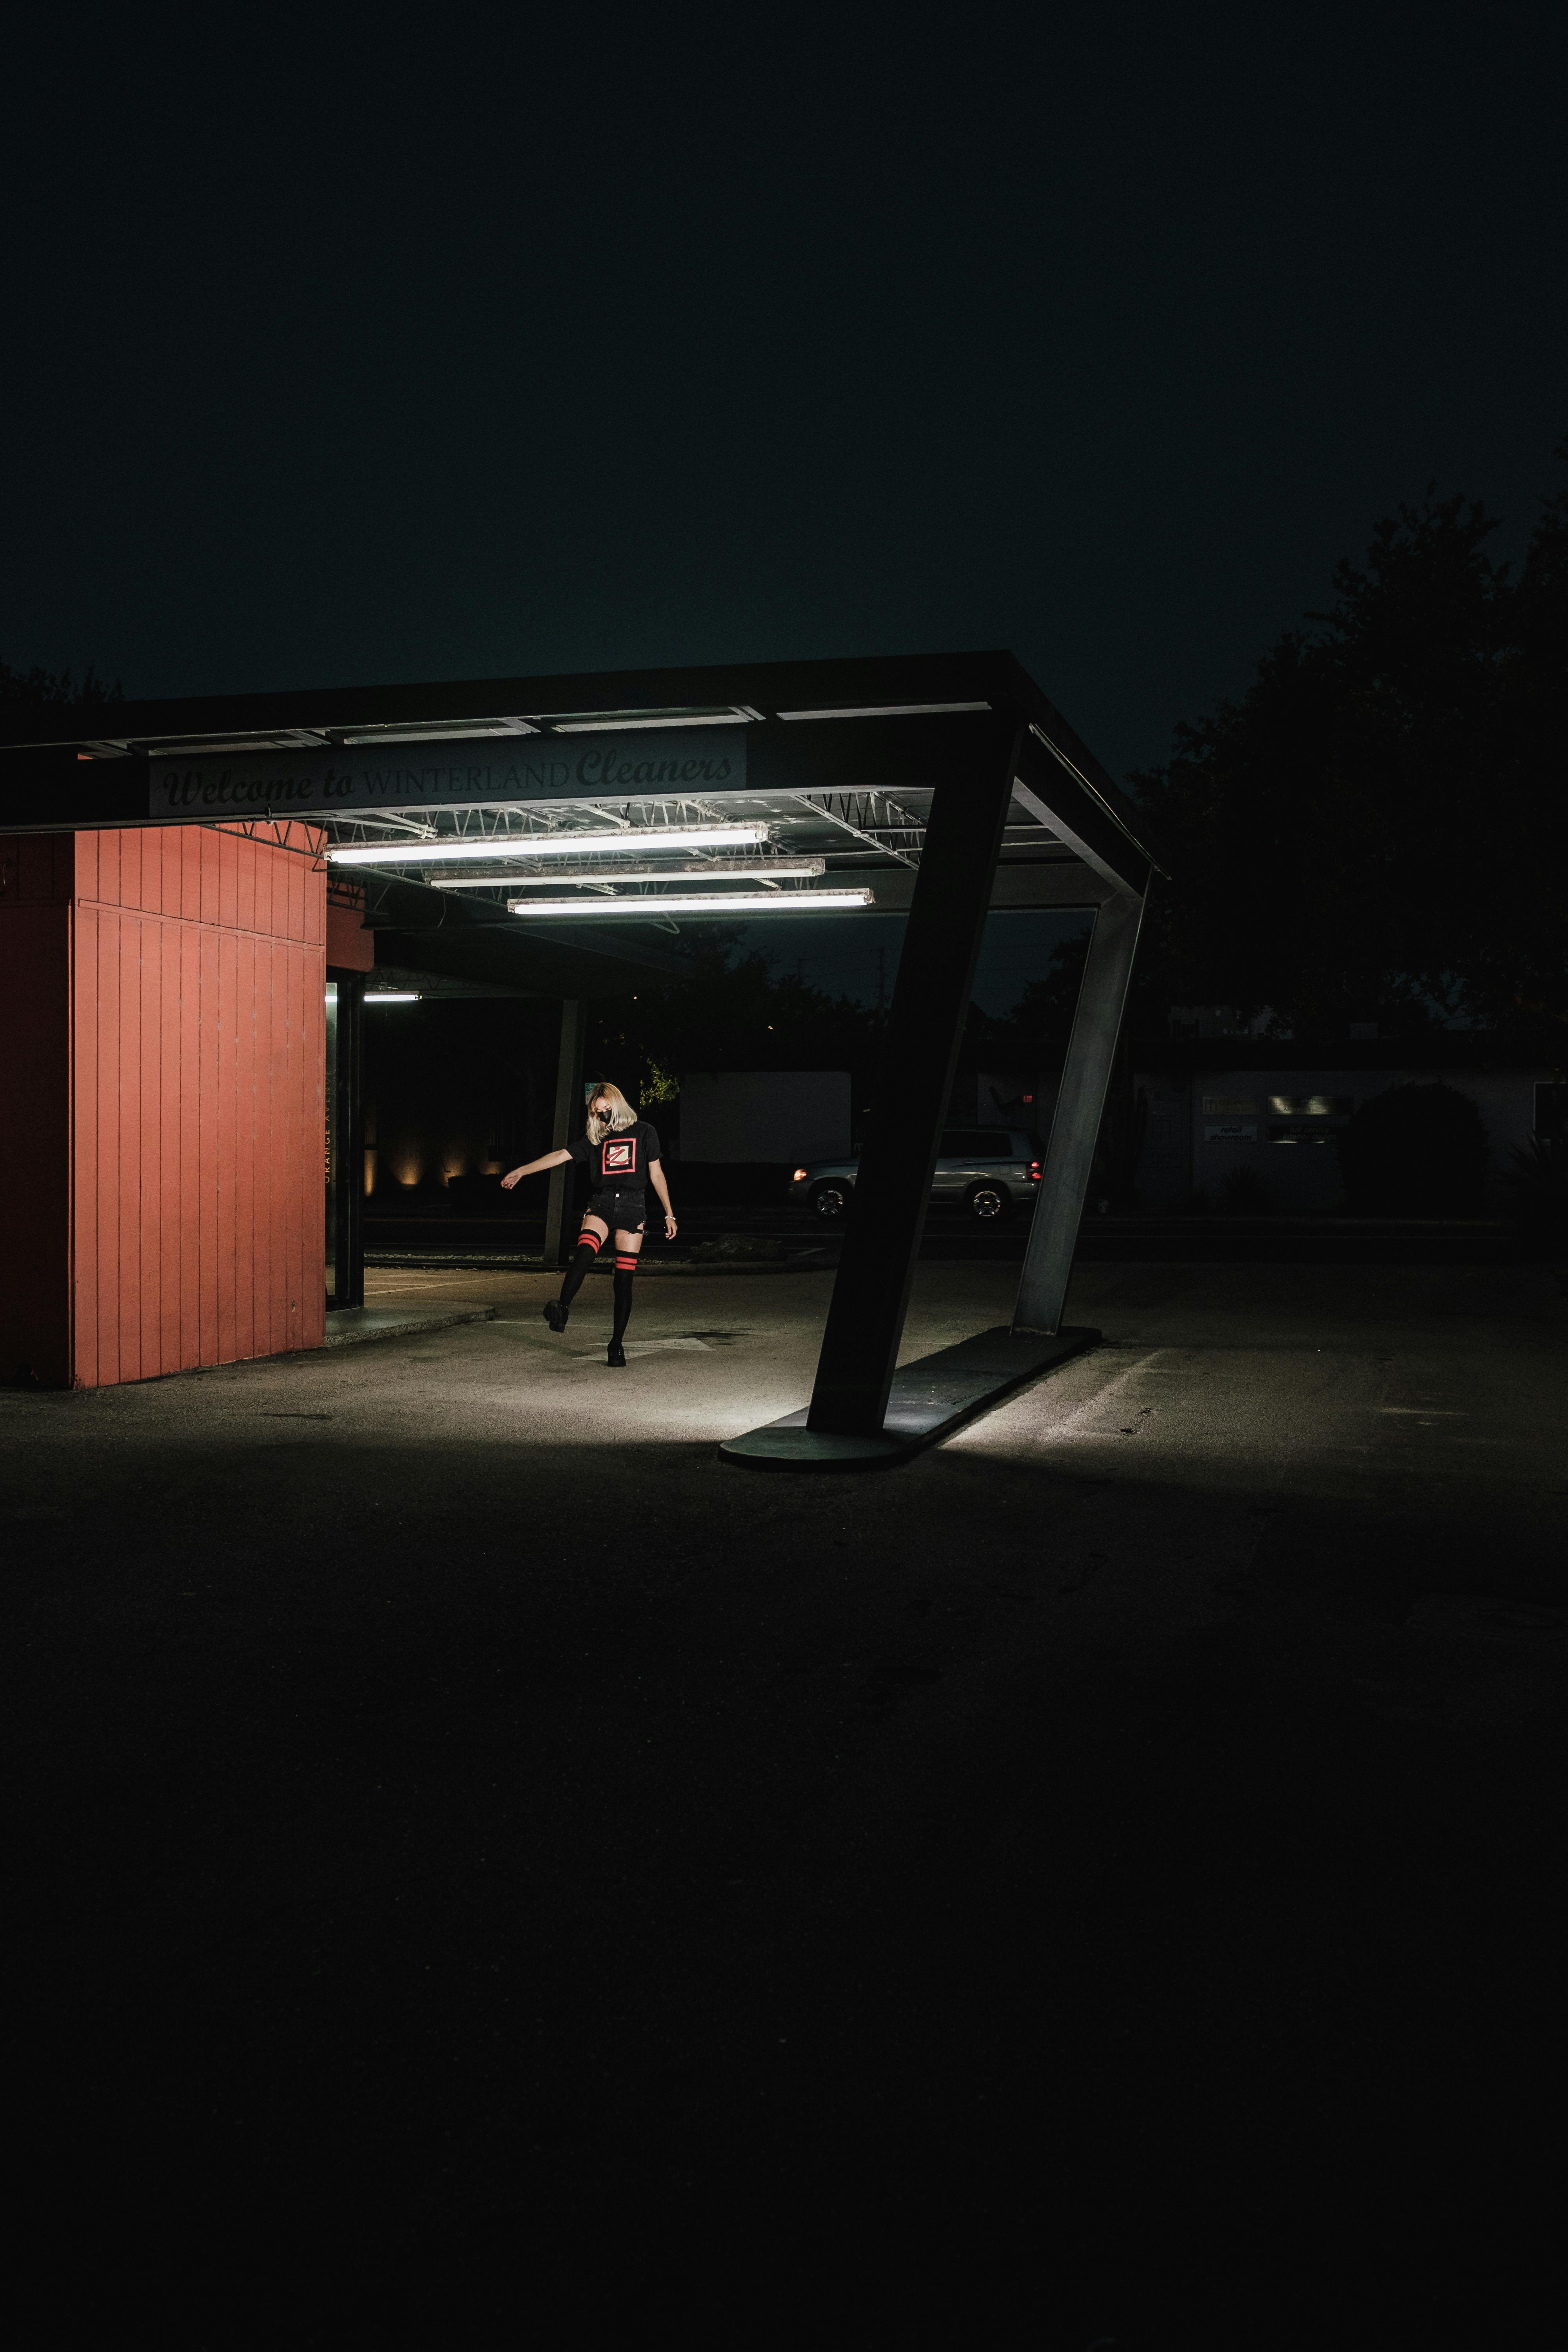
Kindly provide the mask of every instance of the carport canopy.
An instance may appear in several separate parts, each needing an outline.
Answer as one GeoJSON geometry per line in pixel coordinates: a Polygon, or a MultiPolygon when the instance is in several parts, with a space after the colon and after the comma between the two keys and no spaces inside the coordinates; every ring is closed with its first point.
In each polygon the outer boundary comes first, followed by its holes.
{"type": "Polygon", "coordinates": [[[1135,809],[1012,655],[980,653],[274,693],[113,706],[93,713],[91,734],[32,741],[16,719],[0,760],[0,833],[197,824],[268,828],[285,817],[317,826],[329,871],[360,884],[394,962],[578,997],[623,984],[627,968],[668,969],[684,924],[875,908],[909,917],[882,1058],[811,1403],[783,1424],[730,1442],[727,1454],[759,1465],[866,1466],[896,1459],[1080,1343],[1059,1329],[1067,1283],[1153,863],[1135,809]],[[993,908],[1086,908],[1094,929],[1012,1326],[895,1377],[897,1352],[986,913],[993,908]]]}

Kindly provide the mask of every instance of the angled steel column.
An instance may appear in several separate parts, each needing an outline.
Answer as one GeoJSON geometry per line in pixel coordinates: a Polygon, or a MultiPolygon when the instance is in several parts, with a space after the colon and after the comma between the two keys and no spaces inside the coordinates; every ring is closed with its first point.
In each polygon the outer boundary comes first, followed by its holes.
{"type": "MultiPolygon", "coordinates": [[[[586,1019],[585,1005],[582,1000],[562,1000],[562,1024],[551,1150],[563,1150],[574,1140],[582,1122],[586,1019]]],[[[575,1167],[569,1164],[550,1171],[542,1263],[548,1267],[563,1264],[575,1234],[570,1229],[575,1167]]]]}
{"type": "Polygon", "coordinates": [[[894,991],[884,1051],[807,1419],[811,1431],[860,1435],[881,1430],[884,1418],[1008,805],[1020,730],[1010,724],[994,733],[980,773],[938,783],[933,796],[894,991]]]}
{"type": "Polygon", "coordinates": [[[1121,892],[1102,903],[1095,918],[1039,1193],[1035,1207],[1013,1325],[1013,1331],[1054,1334],[1058,1330],[1146,900],[1121,892]]]}

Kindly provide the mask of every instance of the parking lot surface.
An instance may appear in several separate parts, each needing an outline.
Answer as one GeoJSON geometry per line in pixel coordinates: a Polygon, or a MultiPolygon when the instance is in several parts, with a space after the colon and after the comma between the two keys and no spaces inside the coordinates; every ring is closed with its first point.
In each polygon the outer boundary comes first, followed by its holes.
{"type": "MultiPolygon", "coordinates": [[[[1555,1948],[1568,1669],[1568,1298],[1541,1267],[1100,1265],[1079,1268],[1068,1313],[1104,1343],[898,1472],[754,1477],[720,1462],[717,1442],[805,1401],[829,1286],[826,1274],[670,1276],[640,1282],[624,1372],[605,1368],[609,1288],[589,1283],[561,1339],[542,1322],[542,1275],[382,1270],[374,1303],[492,1305],[492,1321],[78,1396],[0,1392],[9,1753],[34,2242],[75,2250],[55,2272],[62,2342],[91,2315],[152,2312],[163,2344],[565,2340],[650,2320],[705,2341],[894,2340],[918,2315],[982,2339],[1067,2345],[1405,2343],[1484,2288],[1496,2342],[1515,2341],[1554,2242],[1560,1965],[1555,1948]]],[[[1016,1268],[928,1263],[920,1270],[904,1359],[1005,1319],[1016,1268]]]]}

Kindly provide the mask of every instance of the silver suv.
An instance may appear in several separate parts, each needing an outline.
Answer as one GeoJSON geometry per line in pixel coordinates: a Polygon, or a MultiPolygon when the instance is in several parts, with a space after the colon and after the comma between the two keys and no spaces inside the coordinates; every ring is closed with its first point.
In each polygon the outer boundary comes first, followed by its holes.
{"type": "MultiPolygon", "coordinates": [[[[1042,1175],[1043,1152],[1037,1138],[1019,1131],[988,1128],[952,1128],[943,1132],[930,1195],[933,1205],[963,1205],[979,1223],[1000,1222],[1016,1207],[1031,1207],[1042,1175]]],[[[790,1199],[807,1208],[814,1221],[830,1223],[846,1216],[858,1174],[858,1156],[845,1160],[817,1162],[795,1169],[790,1189],[790,1199]]]]}

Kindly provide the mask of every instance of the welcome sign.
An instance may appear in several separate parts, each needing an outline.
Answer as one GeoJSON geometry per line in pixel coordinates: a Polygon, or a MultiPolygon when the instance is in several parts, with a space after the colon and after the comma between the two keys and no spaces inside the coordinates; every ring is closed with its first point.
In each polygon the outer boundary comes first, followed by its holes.
{"type": "Polygon", "coordinates": [[[740,791],[746,783],[746,729],[738,725],[552,737],[514,737],[314,751],[157,756],[151,761],[150,814],[162,819],[321,814],[592,797],[619,799],[740,791]]]}

